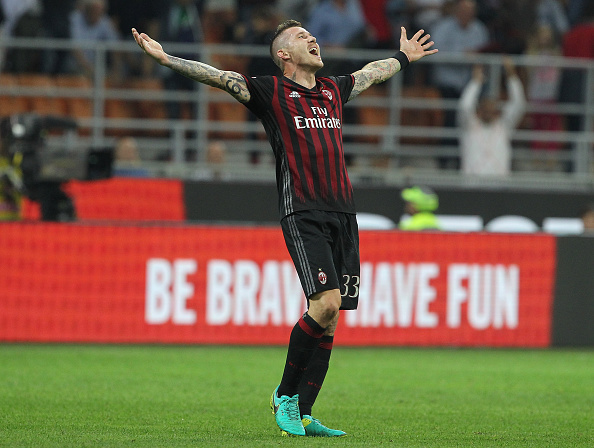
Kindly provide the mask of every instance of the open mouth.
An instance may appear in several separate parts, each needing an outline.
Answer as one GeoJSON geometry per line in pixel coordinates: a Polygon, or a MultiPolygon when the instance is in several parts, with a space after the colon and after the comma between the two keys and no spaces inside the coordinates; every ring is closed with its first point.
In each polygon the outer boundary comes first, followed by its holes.
{"type": "Polygon", "coordinates": [[[309,49],[309,53],[313,55],[318,55],[318,49],[317,47],[313,47],[309,49]]]}

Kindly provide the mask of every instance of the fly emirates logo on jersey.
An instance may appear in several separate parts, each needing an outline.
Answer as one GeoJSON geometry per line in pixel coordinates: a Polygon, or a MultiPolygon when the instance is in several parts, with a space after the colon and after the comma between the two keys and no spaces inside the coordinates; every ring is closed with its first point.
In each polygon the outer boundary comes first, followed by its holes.
{"type": "MultiPolygon", "coordinates": [[[[346,313],[345,324],[350,327],[448,328],[453,329],[464,327],[476,330],[493,329],[516,329],[521,323],[521,271],[518,265],[459,263],[442,265],[435,263],[414,263],[364,262],[361,267],[361,280],[354,283],[345,278],[342,294],[353,294],[355,283],[360,295],[359,310],[346,313]]],[[[250,260],[209,260],[201,272],[197,260],[181,259],[171,261],[163,259],[149,259],[146,268],[145,321],[151,325],[171,323],[175,325],[205,324],[209,326],[268,326],[293,325],[305,309],[305,301],[297,275],[290,261],[268,260],[261,264],[250,260]],[[202,291],[193,279],[203,277],[202,291]]]]}
{"type": "Polygon", "coordinates": [[[293,117],[296,129],[341,129],[341,122],[338,118],[329,116],[328,110],[324,107],[311,107],[313,117],[295,116],[293,117]]]}

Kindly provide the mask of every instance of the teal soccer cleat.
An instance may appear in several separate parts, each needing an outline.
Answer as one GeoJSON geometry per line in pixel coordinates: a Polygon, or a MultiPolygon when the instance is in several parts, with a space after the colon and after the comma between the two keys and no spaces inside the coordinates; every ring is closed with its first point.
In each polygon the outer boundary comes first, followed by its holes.
{"type": "Polygon", "coordinates": [[[302,436],[306,435],[300,415],[298,403],[298,393],[292,397],[284,395],[279,398],[277,395],[278,386],[272,394],[270,401],[272,411],[275,416],[276,422],[284,436],[285,435],[291,435],[302,436]]]}
{"type": "Polygon", "coordinates": [[[319,420],[308,415],[304,415],[302,419],[302,423],[304,427],[306,436],[315,437],[339,437],[346,436],[346,432],[339,430],[332,429],[328,428],[322,424],[319,420]]]}

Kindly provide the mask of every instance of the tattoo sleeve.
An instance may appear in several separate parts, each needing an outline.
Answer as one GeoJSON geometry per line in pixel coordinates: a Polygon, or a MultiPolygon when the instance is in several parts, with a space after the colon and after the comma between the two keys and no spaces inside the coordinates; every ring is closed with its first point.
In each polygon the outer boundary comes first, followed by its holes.
{"type": "Polygon", "coordinates": [[[169,56],[169,68],[182,75],[201,83],[224,90],[241,102],[248,102],[250,98],[250,94],[245,81],[243,77],[238,73],[230,71],[223,71],[204,63],[184,59],[172,56],[169,56]]]}
{"type": "Polygon", "coordinates": [[[396,59],[392,58],[371,62],[366,65],[360,70],[354,73],[355,83],[349,98],[350,101],[372,85],[383,82],[389,79],[401,69],[400,64],[396,59]]]}

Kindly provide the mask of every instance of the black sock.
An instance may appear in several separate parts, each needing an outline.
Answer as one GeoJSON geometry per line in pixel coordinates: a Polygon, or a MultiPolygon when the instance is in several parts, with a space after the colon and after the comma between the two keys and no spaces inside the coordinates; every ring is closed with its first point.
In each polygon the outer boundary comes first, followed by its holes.
{"type": "Polygon", "coordinates": [[[306,415],[311,415],[313,405],[323,384],[329,366],[329,362],[333,344],[333,336],[322,336],[321,340],[316,348],[308,366],[307,370],[301,381],[298,391],[299,395],[299,405],[301,416],[306,415]]]}
{"type": "Polygon", "coordinates": [[[298,393],[299,384],[310,362],[311,357],[321,338],[325,330],[315,320],[305,313],[295,325],[291,333],[285,366],[281,382],[277,393],[279,397],[283,395],[293,396],[298,393]]]}

